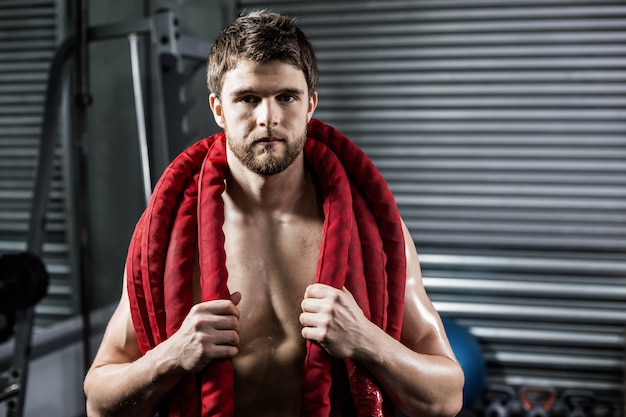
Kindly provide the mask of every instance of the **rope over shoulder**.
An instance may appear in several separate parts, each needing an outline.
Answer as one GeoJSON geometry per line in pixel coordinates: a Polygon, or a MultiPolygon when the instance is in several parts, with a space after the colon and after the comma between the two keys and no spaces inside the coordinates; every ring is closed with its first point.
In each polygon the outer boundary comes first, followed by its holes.
{"type": "MultiPolygon", "coordinates": [[[[224,205],[221,197],[228,171],[225,146],[225,136],[223,132],[197,142],[176,158],[168,167],[157,184],[148,206],[138,222],[131,240],[127,260],[127,285],[133,322],[141,351],[145,353],[176,332],[192,306],[192,264],[197,251],[200,255],[202,300],[224,299],[230,296],[222,227],[224,220],[224,205]]],[[[324,225],[316,281],[339,288],[345,285],[355,298],[367,317],[394,338],[399,339],[402,321],[406,264],[401,220],[392,194],[382,176],[362,150],[333,127],[312,118],[308,126],[308,136],[304,151],[307,164],[314,173],[323,199],[324,225]]],[[[201,374],[184,377],[167,399],[168,415],[178,417],[204,416],[229,417],[234,416],[233,369],[230,359],[212,362],[201,374]]],[[[326,417],[330,414],[331,358],[319,344],[308,341],[302,386],[302,417],[326,417]]],[[[393,406],[365,369],[348,359],[345,366],[359,417],[393,416],[393,406]]]]}

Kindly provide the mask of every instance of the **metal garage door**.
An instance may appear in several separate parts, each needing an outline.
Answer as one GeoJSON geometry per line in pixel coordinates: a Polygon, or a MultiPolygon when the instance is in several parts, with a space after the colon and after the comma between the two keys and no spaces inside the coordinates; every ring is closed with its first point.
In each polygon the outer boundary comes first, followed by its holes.
{"type": "Polygon", "coordinates": [[[623,1],[531,0],[313,1],[244,1],[239,1],[242,9],[270,8],[296,16],[317,50],[321,73],[318,117],[341,129],[365,149],[389,181],[421,255],[425,286],[439,311],[465,325],[480,339],[488,365],[488,382],[515,385],[547,385],[559,389],[584,388],[614,402],[622,416],[624,381],[624,327],[626,316],[626,8],[623,1]]]}

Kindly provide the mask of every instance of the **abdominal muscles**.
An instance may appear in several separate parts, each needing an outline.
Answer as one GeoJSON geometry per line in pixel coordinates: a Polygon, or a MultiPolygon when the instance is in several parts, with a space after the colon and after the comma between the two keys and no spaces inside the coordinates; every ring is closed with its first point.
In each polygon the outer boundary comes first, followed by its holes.
{"type": "Polygon", "coordinates": [[[304,343],[296,343],[272,336],[258,337],[249,343],[245,350],[241,352],[234,358],[235,378],[235,413],[237,417],[244,416],[268,416],[276,417],[300,415],[301,401],[302,394],[301,387],[304,359],[304,343]]]}

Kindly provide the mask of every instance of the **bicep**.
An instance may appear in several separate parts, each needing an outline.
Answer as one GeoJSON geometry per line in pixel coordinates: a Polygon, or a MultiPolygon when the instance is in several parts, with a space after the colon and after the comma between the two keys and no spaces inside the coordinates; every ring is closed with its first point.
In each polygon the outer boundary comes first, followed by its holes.
{"type": "Polygon", "coordinates": [[[454,359],[454,354],[451,348],[443,327],[440,317],[429,298],[423,284],[417,251],[407,228],[403,222],[403,228],[405,239],[407,266],[405,302],[402,329],[401,342],[411,349],[419,353],[445,356],[454,359]]]}

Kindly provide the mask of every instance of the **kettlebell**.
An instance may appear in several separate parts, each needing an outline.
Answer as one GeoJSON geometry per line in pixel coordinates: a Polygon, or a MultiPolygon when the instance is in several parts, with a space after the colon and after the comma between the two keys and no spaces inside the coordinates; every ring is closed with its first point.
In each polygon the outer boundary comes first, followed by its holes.
{"type": "Polygon", "coordinates": [[[556,398],[556,392],[554,389],[547,387],[523,387],[520,391],[520,398],[525,412],[524,417],[548,417],[556,398]]]}
{"type": "Polygon", "coordinates": [[[511,417],[510,410],[511,412],[511,404],[515,399],[515,391],[511,386],[498,384],[490,384],[483,393],[483,403],[485,404],[484,413],[484,417],[511,417]]]}
{"type": "Polygon", "coordinates": [[[593,409],[596,399],[593,392],[585,390],[577,390],[571,389],[563,392],[562,396],[562,400],[567,410],[567,417],[592,417],[593,413],[593,409]]]}

